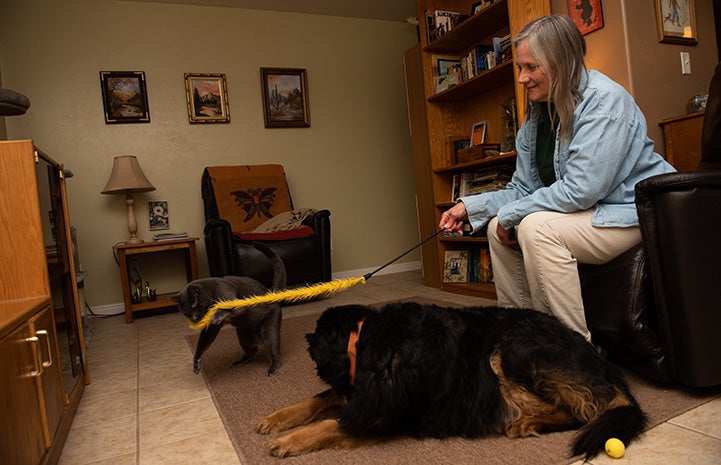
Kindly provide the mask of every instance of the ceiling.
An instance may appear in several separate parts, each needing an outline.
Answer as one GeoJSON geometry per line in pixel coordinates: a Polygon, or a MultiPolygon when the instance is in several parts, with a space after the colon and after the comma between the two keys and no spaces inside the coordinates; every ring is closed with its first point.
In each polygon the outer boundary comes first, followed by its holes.
{"type": "Polygon", "coordinates": [[[410,17],[416,17],[416,0],[125,0],[150,3],[162,3],[224,7],[292,12],[383,20],[396,21],[403,21],[410,17]]]}

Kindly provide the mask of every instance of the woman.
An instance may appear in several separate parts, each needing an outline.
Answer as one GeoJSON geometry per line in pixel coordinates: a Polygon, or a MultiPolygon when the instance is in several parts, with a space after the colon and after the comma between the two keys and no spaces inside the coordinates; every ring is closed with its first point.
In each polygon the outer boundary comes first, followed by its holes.
{"type": "Polygon", "coordinates": [[[439,226],[446,231],[460,231],[464,219],[468,219],[475,233],[488,222],[488,237],[499,306],[532,308],[554,314],[569,327],[591,340],[585,319],[577,263],[604,264],[641,241],[634,199],[634,184],[653,175],[675,171],[653,150],[654,142],[648,138],[645,118],[631,96],[619,85],[599,72],[586,69],[584,63],[586,45],[582,35],[569,17],[560,14],[540,18],[528,24],[514,39],[518,80],[526,89],[529,104],[525,120],[518,133],[516,170],[510,183],[503,190],[465,197],[442,215],[439,226]]]}

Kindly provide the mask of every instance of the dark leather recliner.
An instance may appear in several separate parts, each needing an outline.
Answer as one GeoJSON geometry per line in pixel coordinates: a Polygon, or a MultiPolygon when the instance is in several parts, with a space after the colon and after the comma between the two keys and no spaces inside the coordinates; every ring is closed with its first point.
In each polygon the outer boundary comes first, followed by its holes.
{"type": "Polygon", "coordinates": [[[721,384],[721,365],[717,360],[721,352],[721,304],[718,297],[717,265],[721,263],[721,247],[718,242],[718,232],[721,228],[721,108],[721,64],[719,64],[711,82],[702,135],[702,159],[697,171],[659,175],[640,182],[636,187],[636,202],[643,242],[610,262],[601,266],[579,265],[586,317],[594,342],[608,350],[609,358],[651,378],[661,381],[677,381],[693,387],[707,387],[721,384]]]}
{"type": "MultiPolygon", "coordinates": [[[[230,275],[253,277],[269,287],[272,282],[272,270],[269,260],[260,252],[252,246],[252,242],[263,242],[276,251],[283,261],[287,272],[287,282],[289,286],[328,281],[332,278],[330,242],[330,212],[326,210],[316,211],[305,218],[302,223],[308,234],[296,235],[286,231],[270,234],[252,233],[248,231],[234,231],[230,221],[220,214],[214,186],[209,170],[217,167],[209,167],[204,170],[201,182],[201,186],[206,222],[204,230],[205,243],[211,276],[218,277],[230,275]]],[[[287,190],[285,175],[280,165],[272,165],[280,170],[282,177],[282,184],[278,188],[287,190]]],[[[271,206],[268,215],[279,214],[271,206]]],[[[288,192],[287,192],[290,210],[294,209],[288,192]]]]}

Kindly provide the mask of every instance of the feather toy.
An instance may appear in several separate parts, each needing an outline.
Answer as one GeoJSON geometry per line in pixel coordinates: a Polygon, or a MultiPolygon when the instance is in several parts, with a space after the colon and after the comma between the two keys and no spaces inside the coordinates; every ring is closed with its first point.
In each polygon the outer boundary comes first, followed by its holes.
{"type": "Polygon", "coordinates": [[[364,284],[376,273],[430,240],[444,231],[440,230],[402,254],[373,271],[361,277],[339,279],[307,286],[279,291],[272,291],[262,295],[251,296],[246,298],[220,301],[211,306],[203,317],[196,322],[190,322],[190,328],[198,330],[206,329],[214,313],[219,310],[282,302],[291,303],[303,302],[320,297],[327,298],[339,292],[359,284],[364,284]]]}

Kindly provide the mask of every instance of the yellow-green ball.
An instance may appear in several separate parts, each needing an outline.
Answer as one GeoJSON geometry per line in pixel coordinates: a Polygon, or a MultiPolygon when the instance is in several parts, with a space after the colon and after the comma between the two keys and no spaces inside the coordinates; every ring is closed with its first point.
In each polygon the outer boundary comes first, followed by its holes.
{"type": "Polygon", "coordinates": [[[625,451],[625,447],[622,441],[616,438],[611,438],[606,441],[605,446],[605,450],[608,456],[612,458],[617,459],[623,457],[625,451]]]}

